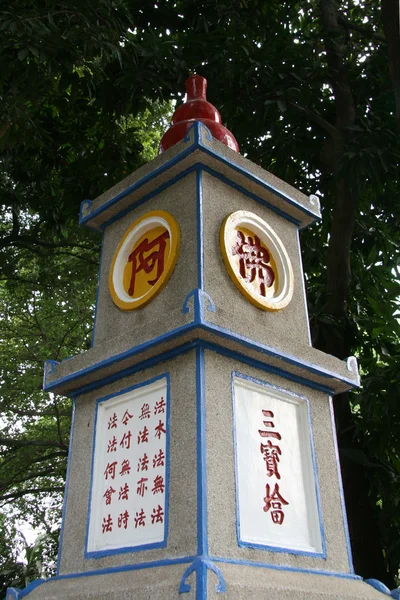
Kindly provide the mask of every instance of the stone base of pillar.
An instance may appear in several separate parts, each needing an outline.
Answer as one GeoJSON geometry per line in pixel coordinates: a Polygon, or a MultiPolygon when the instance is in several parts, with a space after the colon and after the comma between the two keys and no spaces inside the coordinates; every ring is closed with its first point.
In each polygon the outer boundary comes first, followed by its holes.
{"type": "Polygon", "coordinates": [[[57,577],[43,582],[30,591],[29,587],[24,590],[8,589],[7,600],[18,600],[23,597],[32,600],[177,600],[212,600],[259,600],[263,598],[270,600],[382,600],[386,595],[378,591],[360,579],[295,571],[254,567],[246,565],[212,562],[207,559],[196,558],[192,563],[129,570],[129,566],[113,571],[57,577]]]}

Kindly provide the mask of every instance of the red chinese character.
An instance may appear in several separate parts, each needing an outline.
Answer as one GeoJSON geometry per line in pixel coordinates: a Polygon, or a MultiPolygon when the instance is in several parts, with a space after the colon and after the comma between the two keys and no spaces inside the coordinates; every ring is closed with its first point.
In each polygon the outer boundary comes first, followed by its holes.
{"type": "Polygon", "coordinates": [[[268,512],[268,511],[272,506],[271,517],[273,522],[277,524],[282,524],[284,519],[284,514],[282,510],[282,505],[288,505],[289,503],[283,498],[279,492],[279,485],[277,482],[272,493],[271,493],[269,484],[266,484],[266,495],[264,499],[265,504],[263,508],[264,512],[268,512]]]}
{"type": "Polygon", "coordinates": [[[128,522],[129,514],[127,510],[125,510],[125,512],[120,514],[118,518],[118,527],[120,528],[123,526],[125,530],[127,527],[128,522]]]}
{"type": "MultiPolygon", "coordinates": [[[[281,435],[278,433],[272,431],[268,431],[258,430],[259,433],[261,437],[272,437],[281,440],[281,435]]],[[[269,418],[273,418],[275,414],[271,411],[267,410],[262,410],[263,416],[269,418]]],[[[263,421],[264,426],[267,427],[274,428],[275,426],[273,422],[274,421],[263,421]]]]}
{"type": "Polygon", "coordinates": [[[139,419],[143,420],[145,418],[150,418],[150,407],[148,403],[144,403],[141,409],[141,414],[139,417],[139,419]]]}
{"type": "Polygon", "coordinates": [[[152,491],[153,495],[157,493],[164,493],[164,489],[165,487],[163,477],[159,475],[157,475],[154,480],[153,485],[152,491]]]}
{"type": "Polygon", "coordinates": [[[157,270],[155,278],[146,282],[151,285],[155,285],[161,276],[164,270],[164,261],[166,246],[166,240],[170,237],[168,231],[165,231],[151,242],[150,243],[147,237],[139,244],[129,256],[128,262],[132,262],[132,271],[129,290],[128,292],[130,296],[133,296],[135,292],[135,282],[136,274],[143,270],[147,274],[151,273],[157,264],[157,270]],[[155,249],[151,254],[147,254],[154,249],[155,249]]]}
{"type": "Polygon", "coordinates": [[[135,528],[137,528],[139,526],[145,526],[145,522],[146,516],[142,508],[140,511],[141,512],[136,512],[136,517],[134,518],[135,524],[135,528]]]}
{"type": "Polygon", "coordinates": [[[117,428],[117,416],[115,412],[114,412],[113,416],[109,418],[108,425],[108,430],[113,428],[117,428]]]}
{"type": "Polygon", "coordinates": [[[155,454],[154,458],[153,459],[153,468],[159,467],[160,466],[164,466],[165,456],[162,449],[160,449],[158,454],[155,454]]]}
{"type": "Polygon", "coordinates": [[[116,451],[117,439],[114,435],[112,439],[113,440],[109,440],[107,449],[107,453],[116,451]]]}
{"type": "Polygon", "coordinates": [[[164,428],[165,425],[159,419],[159,423],[155,428],[155,437],[161,438],[161,434],[164,433],[165,435],[166,431],[164,428]]]}
{"type": "Polygon", "coordinates": [[[138,440],[138,444],[142,443],[146,443],[148,442],[148,438],[149,432],[146,426],[145,426],[143,430],[144,431],[139,431],[138,440]]]}
{"type": "Polygon", "coordinates": [[[160,522],[162,523],[164,514],[162,507],[159,504],[157,509],[154,508],[151,517],[151,522],[152,524],[160,522]]]}
{"type": "Polygon", "coordinates": [[[237,231],[237,239],[236,243],[232,248],[232,254],[239,256],[239,272],[242,278],[251,283],[258,277],[260,295],[266,297],[266,288],[271,287],[275,280],[275,272],[269,264],[270,260],[270,255],[267,248],[263,247],[260,240],[256,235],[246,237],[241,231],[237,231]]]}
{"type": "Polygon", "coordinates": [[[282,453],[280,447],[273,445],[269,439],[266,444],[260,443],[260,451],[263,455],[266,464],[267,474],[270,477],[274,475],[277,479],[281,478],[280,474],[278,470],[279,457],[282,453]]]}
{"type": "Polygon", "coordinates": [[[139,495],[143,497],[146,489],[147,490],[148,489],[146,485],[145,485],[148,480],[147,478],[141,478],[137,483],[137,495],[139,495]]]}
{"type": "Polygon", "coordinates": [[[105,492],[103,496],[103,497],[107,498],[105,504],[110,506],[112,498],[112,494],[116,492],[116,490],[115,490],[110,486],[105,492]]]}
{"type": "Polygon", "coordinates": [[[162,413],[165,413],[165,408],[166,406],[165,401],[163,397],[161,397],[161,399],[155,403],[154,415],[162,413]]]}
{"type": "Polygon", "coordinates": [[[126,434],[125,432],[120,442],[120,446],[125,448],[128,449],[130,448],[130,440],[132,435],[130,430],[126,434]]]}
{"type": "Polygon", "coordinates": [[[105,516],[103,519],[102,527],[102,531],[103,535],[105,532],[111,532],[112,530],[113,523],[110,513],[107,518],[107,520],[105,516]]]}
{"type": "Polygon", "coordinates": [[[148,465],[149,461],[148,457],[146,453],[145,452],[142,458],[139,458],[137,470],[138,472],[148,470],[148,465]]]}
{"type": "Polygon", "coordinates": [[[120,487],[119,495],[118,499],[121,500],[128,500],[129,486],[126,482],[125,485],[120,487]]]}
{"type": "Polygon", "coordinates": [[[114,463],[108,463],[104,473],[105,477],[105,478],[107,481],[109,474],[112,480],[113,479],[115,478],[115,473],[116,469],[117,461],[112,462],[114,463]]]}
{"type": "Polygon", "coordinates": [[[133,418],[133,415],[132,415],[126,410],[121,420],[124,425],[126,425],[131,418],[133,418]]]}
{"type": "Polygon", "coordinates": [[[129,474],[130,474],[131,467],[130,465],[130,461],[126,459],[122,460],[120,475],[129,474]]]}

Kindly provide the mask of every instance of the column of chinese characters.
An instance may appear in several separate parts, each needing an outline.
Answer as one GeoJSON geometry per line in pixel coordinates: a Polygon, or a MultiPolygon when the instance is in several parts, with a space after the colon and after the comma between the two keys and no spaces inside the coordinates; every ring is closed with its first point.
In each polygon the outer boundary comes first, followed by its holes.
{"type": "MultiPolygon", "coordinates": [[[[166,437],[167,433],[166,414],[166,403],[163,395],[153,402],[131,402],[128,410],[112,411],[106,422],[107,439],[104,448],[105,458],[103,476],[103,508],[101,518],[101,535],[107,536],[114,531],[141,531],[145,528],[164,522],[165,510],[165,495],[166,437]]],[[[135,533],[129,537],[130,543],[134,544],[135,533]]]]}
{"type": "MultiPolygon", "coordinates": [[[[258,432],[262,440],[260,444],[260,449],[265,465],[267,477],[281,480],[281,475],[279,471],[279,464],[282,453],[279,442],[283,438],[279,433],[273,430],[275,427],[273,420],[275,414],[269,410],[262,410],[264,429],[259,429],[258,432]]],[[[276,482],[272,489],[272,483],[266,483],[263,511],[267,512],[272,509],[270,513],[273,523],[280,525],[283,523],[285,515],[282,507],[289,504],[280,493],[279,484],[280,483],[276,482]]]]}

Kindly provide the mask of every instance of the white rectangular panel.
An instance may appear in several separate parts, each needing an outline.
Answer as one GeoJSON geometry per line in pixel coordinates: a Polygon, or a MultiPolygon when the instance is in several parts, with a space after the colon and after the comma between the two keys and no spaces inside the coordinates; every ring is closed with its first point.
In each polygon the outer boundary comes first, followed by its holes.
{"type": "Polygon", "coordinates": [[[238,537],[239,545],[258,547],[324,556],[324,546],[311,441],[311,427],[308,415],[307,400],[300,396],[262,383],[235,373],[233,381],[234,423],[235,440],[238,537]]]}
{"type": "Polygon", "coordinates": [[[112,552],[141,549],[166,545],[167,520],[169,409],[168,377],[164,376],[115,396],[99,400],[97,406],[91,488],[88,522],[87,556],[112,552]]]}

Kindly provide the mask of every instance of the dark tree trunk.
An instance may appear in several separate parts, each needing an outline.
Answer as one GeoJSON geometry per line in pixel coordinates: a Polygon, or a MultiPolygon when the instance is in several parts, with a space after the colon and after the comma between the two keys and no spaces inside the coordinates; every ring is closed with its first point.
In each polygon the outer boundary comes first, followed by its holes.
{"type": "Polygon", "coordinates": [[[399,0],[382,0],[381,5],[382,22],[387,43],[389,70],[390,75],[394,92],[396,111],[396,117],[400,126],[400,41],[399,0]]]}
{"type": "MultiPolygon", "coordinates": [[[[332,189],[328,191],[334,200],[327,261],[327,270],[326,299],[324,307],[325,325],[319,325],[318,336],[314,343],[321,350],[343,359],[352,354],[347,331],[348,321],[347,317],[348,301],[351,279],[350,251],[356,214],[356,194],[343,166],[343,159],[350,127],[354,125],[356,116],[354,100],[346,66],[346,44],[345,31],[340,24],[337,2],[333,0],[319,0],[320,15],[328,68],[328,83],[332,86],[336,108],[335,129],[331,139],[330,164],[326,166],[333,177],[332,189]]],[[[377,578],[390,586],[393,582],[388,575],[383,555],[376,512],[370,498],[369,487],[363,466],[347,458],[345,450],[358,447],[354,434],[354,426],[348,395],[344,394],[337,397],[335,403],[335,416],[338,432],[338,437],[346,504],[355,570],[358,575],[377,578]]]]}

